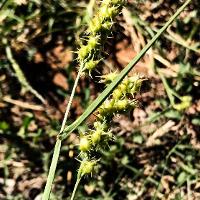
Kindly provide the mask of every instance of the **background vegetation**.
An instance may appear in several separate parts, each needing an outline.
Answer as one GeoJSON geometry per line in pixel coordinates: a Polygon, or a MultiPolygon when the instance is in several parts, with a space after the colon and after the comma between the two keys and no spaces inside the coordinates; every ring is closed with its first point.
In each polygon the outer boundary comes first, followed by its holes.
{"type": "MultiPolygon", "coordinates": [[[[200,9],[198,0],[194,0],[137,65],[130,74],[137,73],[144,75],[146,79],[137,98],[139,102],[139,107],[125,115],[115,116],[112,128],[117,140],[110,143],[110,150],[102,155],[99,166],[93,176],[83,179],[77,193],[77,199],[104,199],[108,200],[117,199],[140,200],[153,199],[200,199],[200,141],[199,137],[200,129],[200,92],[199,88],[200,74],[199,68],[200,64],[200,9]]],[[[96,5],[94,0],[89,1],[50,0],[46,1],[34,0],[5,0],[0,3],[0,168],[0,199],[10,200],[25,199],[40,199],[45,184],[48,171],[56,138],[77,72],[76,56],[73,52],[77,50],[81,34],[85,31],[85,26],[95,10],[96,5]]],[[[99,75],[122,69],[145,45],[183,2],[168,0],[152,1],[154,0],[136,1],[130,0],[113,27],[112,34],[105,46],[105,60],[101,62],[98,70],[92,73],[93,78],[82,76],[71,109],[69,123],[75,120],[103,89],[104,85],[99,82],[99,75]]],[[[75,159],[79,152],[77,148],[78,139],[75,132],[63,143],[51,199],[67,199],[72,191],[76,177],[79,162],[75,159]]],[[[93,114],[85,124],[78,128],[80,132],[94,123],[95,116],[93,114]]]]}

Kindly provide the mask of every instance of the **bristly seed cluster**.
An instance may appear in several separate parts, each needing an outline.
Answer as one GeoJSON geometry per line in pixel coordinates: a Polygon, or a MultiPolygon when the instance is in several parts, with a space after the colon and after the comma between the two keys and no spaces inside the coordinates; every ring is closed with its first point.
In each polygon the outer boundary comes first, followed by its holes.
{"type": "Polygon", "coordinates": [[[90,74],[92,70],[94,70],[99,62],[101,61],[101,52],[106,39],[111,32],[111,26],[112,28],[114,18],[121,12],[122,7],[124,4],[124,0],[103,0],[96,14],[90,22],[86,33],[87,41],[82,43],[80,46],[79,50],[77,52],[77,56],[80,63],[84,63],[84,66],[82,71],[90,74]]]}
{"type": "MultiPolygon", "coordinates": [[[[97,118],[91,130],[90,128],[86,133],[82,133],[80,136],[79,148],[80,152],[80,156],[82,160],[79,170],[78,175],[81,176],[92,173],[94,167],[99,159],[97,156],[96,158],[97,152],[104,150],[108,145],[109,141],[114,139],[113,135],[110,129],[113,116],[119,113],[123,113],[135,108],[137,106],[137,102],[134,98],[135,94],[139,92],[141,87],[142,82],[144,79],[138,75],[133,75],[135,76],[125,78],[112,93],[108,99],[97,109],[97,118]]],[[[117,74],[116,72],[101,76],[103,83],[108,84],[113,81],[117,74]]]]}
{"type": "MultiPolygon", "coordinates": [[[[79,156],[81,159],[81,163],[78,172],[78,176],[79,178],[92,172],[97,162],[100,158],[97,156],[99,151],[105,150],[108,145],[109,141],[114,139],[113,135],[110,129],[113,116],[119,113],[127,112],[127,111],[136,107],[137,103],[134,96],[140,89],[143,79],[138,75],[131,77],[126,77],[122,82],[113,92],[107,100],[97,109],[96,113],[97,119],[92,128],[85,133],[81,133],[80,136],[79,148],[80,152],[79,156]]],[[[102,59],[101,54],[102,48],[107,38],[110,33],[114,18],[120,13],[123,6],[125,2],[124,0],[102,0],[100,7],[97,12],[93,19],[89,22],[89,25],[87,31],[87,42],[83,41],[77,53],[79,62],[84,66],[82,70],[84,73],[88,73],[90,75],[91,71],[95,69],[97,65],[102,59]]],[[[101,82],[107,84],[108,84],[114,80],[118,74],[115,72],[109,74],[101,76],[101,82]]]]}

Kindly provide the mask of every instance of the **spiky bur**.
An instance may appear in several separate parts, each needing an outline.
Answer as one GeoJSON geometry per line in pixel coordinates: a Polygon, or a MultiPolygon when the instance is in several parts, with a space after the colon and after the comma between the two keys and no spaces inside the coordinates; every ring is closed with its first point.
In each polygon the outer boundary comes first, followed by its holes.
{"type": "Polygon", "coordinates": [[[84,136],[80,138],[80,140],[79,147],[80,151],[85,152],[89,151],[91,147],[91,143],[88,137],[86,136],[84,136]]]}
{"type": "Polygon", "coordinates": [[[78,177],[81,177],[85,175],[91,174],[94,168],[94,165],[95,167],[97,161],[95,160],[83,160],[81,163],[81,164],[78,171],[78,177]]]}
{"type": "Polygon", "coordinates": [[[87,73],[90,75],[91,73],[96,67],[101,59],[101,52],[104,44],[108,36],[111,32],[111,28],[113,24],[113,22],[115,18],[121,11],[122,7],[125,3],[124,0],[103,0],[101,3],[99,8],[94,16],[89,23],[85,36],[87,39],[87,41],[83,41],[78,51],[77,52],[77,56],[78,60],[80,63],[84,63],[83,73],[87,73]]]}
{"type": "MultiPolygon", "coordinates": [[[[81,177],[84,175],[91,173],[96,163],[98,158],[92,158],[93,153],[102,149],[102,147],[108,146],[108,141],[113,138],[111,131],[109,129],[109,123],[108,123],[114,114],[119,112],[126,111],[127,109],[135,106],[135,102],[127,99],[120,99],[123,95],[118,95],[117,99],[119,99],[117,102],[114,98],[117,94],[113,94],[98,110],[97,116],[98,120],[94,123],[93,129],[88,131],[88,133],[82,134],[80,136],[79,148],[82,161],[78,172],[78,176],[81,177]]],[[[89,23],[85,37],[87,38],[86,42],[85,39],[80,46],[79,50],[77,52],[77,57],[81,67],[83,63],[82,73],[87,73],[91,76],[91,71],[93,71],[101,60],[101,52],[104,44],[109,34],[110,34],[114,19],[121,11],[122,7],[125,3],[124,0],[103,0],[100,6],[95,15],[89,23]]],[[[110,82],[116,77],[117,73],[113,73],[107,76],[102,77],[102,82],[110,82]]]]}
{"type": "MultiPolygon", "coordinates": [[[[113,116],[119,113],[123,113],[129,111],[127,110],[133,109],[137,106],[137,102],[134,98],[134,95],[140,91],[140,88],[144,78],[138,75],[135,75],[131,77],[126,77],[122,82],[113,92],[110,96],[97,110],[97,119],[94,123],[92,129],[88,130],[88,132],[84,134],[80,137],[79,149],[80,151],[80,156],[82,160],[79,170],[79,174],[83,175],[91,173],[100,158],[95,156],[99,152],[106,149],[104,147],[108,147],[109,141],[113,140],[113,135],[109,127],[111,127],[111,123],[113,116]],[[84,166],[88,166],[85,169],[84,166]]],[[[101,76],[102,82],[107,83],[112,82],[117,75],[117,72],[101,76]]]]}

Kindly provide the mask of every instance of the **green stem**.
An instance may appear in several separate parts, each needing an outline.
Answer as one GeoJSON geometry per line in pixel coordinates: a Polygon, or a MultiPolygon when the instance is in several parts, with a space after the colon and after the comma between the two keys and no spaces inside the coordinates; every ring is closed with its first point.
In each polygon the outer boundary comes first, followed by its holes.
{"type": "Polygon", "coordinates": [[[163,83],[165,89],[168,97],[170,101],[170,103],[173,107],[175,103],[174,101],[174,97],[173,97],[171,89],[168,84],[167,81],[164,76],[160,71],[159,68],[157,71],[163,83]]]}
{"type": "Polygon", "coordinates": [[[180,41],[172,37],[171,35],[166,34],[164,35],[168,40],[172,40],[171,41],[176,43],[186,48],[199,54],[200,54],[200,49],[199,49],[194,46],[192,46],[186,43],[188,42],[184,41],[180,41]]]}
{"type": "Polygon", "coordinates": [[[82,177],[77,177],[77,179],[73,190],[72,195],[70,199],[70,200],[74,200],[74,199],[77,189],[82,177]]]}
{"type": "Polygon", "coordinates": [[[4,6],[10,1],[6,0],[3,0],[0,6],[0,11],[2,9],[3,11],[4,6]]]}
{"type": "Polygon", "coordinates": [[[44,193],[42,197],[42,200],[48,200],[50,196],[51,189],[55,174],[56,169],[59,156],[61,147],[61,140],[59,139],[57,139],[55,146],[52,160],[51,165],[50,167],[48,176],[47,181],[45,188],[44,193]]]}
{"type": "MultiPolygon", "coordinates": [[[[57,164],[60,152],[61,146],[61,141],[58,137],[55,145],[54,152],[50,168],[49,173],[47,178],[47,182],[45,187],[44,192],[42,199],[43,200],[48,200],[50,196],[51,189],[55,174],[57,164]]],[[[74,98],[76,88],[78,84],[79,79],[81,75],[84,64],[85,63],[81,63],[80,70],[79,68],[78,74],[75,81],[70,97],[65,113],[64,118],[62,123],[61,128],[59,133],[62,133],[64,129],[67,119],[69,113],[73,98],[74,98]]]]}
{"type": "Polygon", "coordinates": [[[81,75],[83,69],[84,63],[81,63],[80,68],[77,75],[72,91],[70,97],[66,110],[63,121],[61,127],[59,134],[61,134],[63,131],[64,130],[67,119],[69,113],[73,98],[74,98],[76,88],[78,84],[79,79],[81,75]]]}

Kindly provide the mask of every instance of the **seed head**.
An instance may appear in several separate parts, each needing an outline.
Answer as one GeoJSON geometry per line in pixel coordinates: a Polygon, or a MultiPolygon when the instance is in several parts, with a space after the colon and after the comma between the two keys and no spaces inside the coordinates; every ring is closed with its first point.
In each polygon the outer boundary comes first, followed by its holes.
{"type": "Polygon", "coordinates": [[[97,48],[97,47],[99,44],[100,37],[98,36],[90,36],[88,41],[88,45],[89,49],[93,49],[97,48]]]}
{"type": "Polygon", "coordinates": [[[93,20],[90,21],[89,25],[88,32],[93,34],[94,35],[99,32],[100,32],[100,31],[102,28],[102,23],[100,17],[96,16],[95,16],[93,20]]]}
{"type": "Polygon", "coordinates": [[[85,46],[86,45],[82,45],[80,49],[79,48],[77,55],[78,53],[78,59],[81,60],[85,60],[88,56],[90,52],[90,50],[87,45],[85,46]]]}
{"type": "Polygon", "coordinates": [[[125,2],[124,0],[111,0],[111,3],[114,5],[122,6],[125,2]]]}
{"type": "Polygon", "coordinates": [[[78,171],[78,176],[81,177],[85,175],[87,175],[91,173],[92,173],[93,169],[94,171],[94,166],[96,165],[97,161],[95,160],[90,160],[92,161],[88,160],[83,160],[81,163],[81,164],[78,171]]]}
{"type": "Polygon", "coordinates": [[[92,133],[91,138],[92,144],[95,145],[99,143],[101,139],[102,131],[103,130],[96,130],[92,133]]]}
{"type": "Polygon", "coordinates": [[[119,99],[123,96],[121,95],[123,95],[122,90],[121,90],[117,88],[117,89],[114,90],[112,95],[113,99],[116,99],[114,100],[119,99]]]}
{"type": "Polygon", "coordinates": [[[80,140],[79,149],[84,152],[89,151],[91,146],[90,142],[87,136],[84,136],[80,138],[80,140]]]}
{"type": "MultiPolygon", "coordinates": [[[[97,160],[91,160],[91,156],[93,155],[93,151],[97,151],[104,147],[108,147],[108,141],[112,139],[113,137],[112,133],[109,129],[109,123],[115,113],[126,110],[128,108],[130,101],[126,98],[127,86],[128,84],[123,83],[121,87],[118,86],[113,92],[109,99],[106,100],[98,109],[97,118],[99,119],[94,124],[94,129],[90,130],[89,134],[80,136],[79,148],[81,152],[80,155],[83,160],[81,163],[78,173],[78,177],[92,173],[93,169],[97,162],[97,160]]],[[[113,24],[113,18],[120,12],[123,0],[102,0],[102,2],[98,12],[90,22],[86,33],[88,40],[82,43],[77,53],[79,62],[84,64],[83,73],[86,71],[90,73],[97,65],[100,62],[101,46],[103,46],[108,35],[111,31],[111,28],[113,24]]],[[[111,82],[116,78],[117,74],[116,72],[107,75],[103,75],[101,81],[107,84],[111,82]]]]}
{"type": "Polygon", "coordinates": [[[102,8],[101,6],[99,11],[101,20],[103,23],[103,21],[108,19],[108,20],[113,18],[114,17],[118,14],[118,8],[114,6],[110,7],[106,6],[108,5],[103,5],[102,8]]]}
{"type": "Polygon", "coordinates": [[[122,99],[124,100],[120,100],[116,101],[115,105],[115,109],[118,111],[124,111],[128,108],[129,104],[128,100],[126,99],[122,99]]]}
{"type": "Polygon", "coordinates": [[[97,122],[94,122],[94,128],[100,130],[104,131],[108,129],[108,125],[107,125],[105,120],[103,123],[99,121],[95,121],[97,122]]]}
{"type": "Polygon", "coordinates": [[[90,60],[86,62],[85,65],[85,69],[86,69],[90,72],[95,69],[95,68],[99,62],[99,60],[95,61],[94,60],[90,60]]]}
{"type": "Polygon", "coordinates": [[[113,81],[117,76],[118,75],[117,72],[112,72],[108,74],[106,74],[101,76],[101,82],[104,83],[109,83],[113,81]]]}

